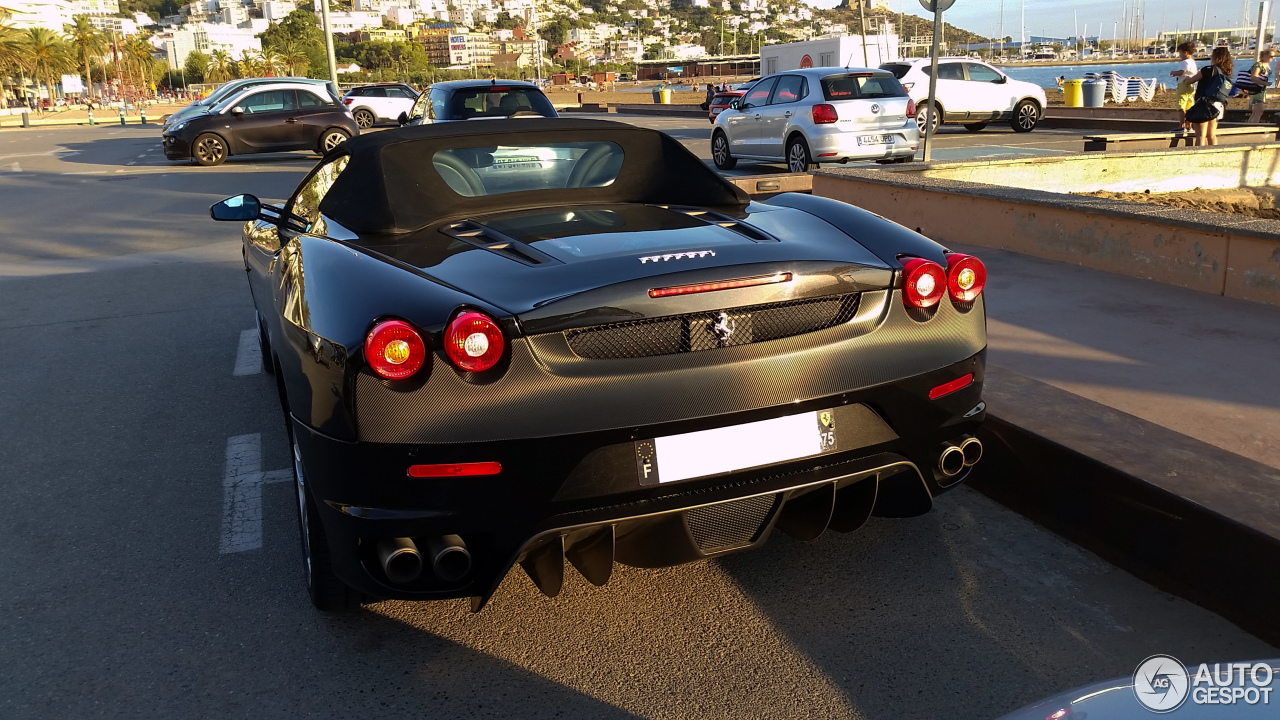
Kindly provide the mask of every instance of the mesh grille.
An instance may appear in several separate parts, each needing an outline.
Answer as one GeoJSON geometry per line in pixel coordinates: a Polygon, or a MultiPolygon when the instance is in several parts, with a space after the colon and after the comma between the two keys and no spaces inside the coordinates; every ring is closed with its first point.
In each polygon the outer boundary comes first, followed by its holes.
{"type": "Polygon", "coordinates": [[[763,525],[767,520],[776,500],[775,495],[763,495],[742,500],[712,505],[689,510],[686,514],[686,522],[697,545],[704,552],[711,552],[749,544],[756,539],[763,525]]]}
{"type": "Polygon", "coordinates": [[[613,359],[658,356],[700,351],[789,337],[824,329],[849,321],[857,311],[858,293],[742,307],[602,325],[566,331],[566,340],[575,354],[586,359],[613,359]],[[723,339],[726,330],[732,331],[723,339]]]}

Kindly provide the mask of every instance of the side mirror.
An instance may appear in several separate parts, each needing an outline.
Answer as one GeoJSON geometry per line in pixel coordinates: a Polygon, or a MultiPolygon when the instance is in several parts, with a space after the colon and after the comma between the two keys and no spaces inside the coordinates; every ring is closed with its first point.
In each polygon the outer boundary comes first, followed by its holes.
{"type": "Polygon", "coordinates": [[[729,108],[735,110],[742,110],[742,105],[741,100],[735,99],[730,102],[729,108]]]}
{"type": "Polygon", "coordinates": [[[261,210],[261,202],[253,195],[244,194],[231,197],[214,204],[210,208],[211,218],[216,221],[250,221],[258,218],[261,210]]]}
{"type": "Polygon", "coordinates": [[[401,112],[397,119],[399,125],[403,126],[408,124],[410,119],[406,112],[401,112]]]}
{"type": "Polygon", "coordinates": [[[1002,75],[998,80],[994,81],[997,84],[1005,84],[1009,81],[1007,77],[1002,75]]]}
{"type": "Polygon", "coordinates": [[[231,114],[238,117],[244,114],[243,108],[240,106],[235,106],[230,109],[231,114]]]}

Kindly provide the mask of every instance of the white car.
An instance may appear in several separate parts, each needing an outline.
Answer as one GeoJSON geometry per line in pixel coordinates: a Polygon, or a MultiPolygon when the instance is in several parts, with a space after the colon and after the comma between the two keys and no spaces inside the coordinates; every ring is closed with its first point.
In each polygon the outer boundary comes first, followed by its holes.
{"type": "Polygon", "coordinates": [[[344,96],[342,101],[350,111],[361,129],[368,129],[378,122],[396,122],[401,114],[409,112],[413,107],[419,95],[412,87],[398,83],[389,83],[359,86],[352,89],[344,96]]]}
{"type": "Polygon", "coordinates": [[[988,64],[966,58],[938,58],[938,76],[936,84],[937,115],[931,114],[927,105],[931,62],[929,58],[906,59],[883,64],[880,68],[894,73],[917,105],[916,121],[922,135],[930,122],[936,132],[939,120],[943,123],[963,124],[970,132],[980,131],[993,121],[1006,121],[1018,132],[1031,132],[1043,116],[1047,104],[1044,90],[1036,84],[1014,80],[988,64]]]}

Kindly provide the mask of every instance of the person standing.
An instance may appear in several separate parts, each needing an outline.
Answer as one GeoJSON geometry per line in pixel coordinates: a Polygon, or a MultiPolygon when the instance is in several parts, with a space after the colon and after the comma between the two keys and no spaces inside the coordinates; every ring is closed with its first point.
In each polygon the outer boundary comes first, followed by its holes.
{"type": "Polygon", "coordinates": [[[1180,114],[1180,129],[1187,131],[1191,129],[1191,124],[1186,118],[1186,111],[1195,103],[1195,86],[1189,82],[1189,78],[1196,74],[1198,70],[1193,57],[1196,49],[1195,44],[1189,40],[1178,45],[1177,50],[1179,54],[1180,62],[1178,68],[1171,72],[1171,76],[1178,78],[1177,90],[1177,101],[1180,114]]]}
{"type": "Polygon", "coordinates": [[[1253,64],[1249,71],[1250,78],[1253,85],[1257,86],[1257,90],[1249,95],[1250,116],[1247,122],[1254,124],[1259,122],[1265,107],[1266,94],[1271,74],[1271,63],[1274,53],[1268,48],[1260,53],[1259,61],[1253,64]]]}
{"type": "Polygon", "coordinates": [[[1218,121],[1222,116],[1225,108],[1225,102],[1232,85],[1231,79],[1234,66],[1232,57],[1227,47],[1217,47],[1212,52],[1209,64],[1187,80],[1195,85],[1196,104],[1192,109],[1198,111],[1203,104],[1209,110],[1207,119],[1197,120],[1197,113],[1189,113],[1193,122],[1196,135],[1195,146],[1217,146],[1216,130],[1218,121]]]}

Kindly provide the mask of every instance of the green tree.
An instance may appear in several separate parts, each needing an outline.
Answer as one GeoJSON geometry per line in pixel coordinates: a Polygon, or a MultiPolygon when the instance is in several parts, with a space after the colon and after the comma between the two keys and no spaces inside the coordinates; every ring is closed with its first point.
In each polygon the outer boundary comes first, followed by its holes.
{"type": "Polygon", "coordinates": [[[90,23],[88,16],[82,15],[75,15],[73,24],[65,25],[68,40],[77,50],[83,61],[84,79],[87,96],[93,97],[90,57],[100,57],[105,51],[107,46],[106,37],[90,23]]]}
{"type": "MultiPolygon", "coordinates": [[[[25,85],[25,76],[28,58],[22,33],[16,29],[0,23],[0,80],[14,74],[22,74],[25,85]]],[[[2,92],[0,92],[0,107],[7,107],[7,100],[2,92]]]]}
{"type": "Polygon", "coordinates": [[[268,48],[281,55],[295,75],[311,74],[317,77],[327,77],[327,62],[324,49],[325,44],[318,18],[309,10],[299,9],[293,11],[280,22],[270,26],[258,37],[262,39],[264,49],[268,48]],[[306,62],[296,59],[299,53],[305,58],[306,62]],[[286,56],[295,56],[295,61],[290,61],[286,56]]]}
{"type": "Polygon", "coordinates": [[[28,57],[27,63],[35,77],[44,81],[51,104],[55,97],[53,78],[68,66],[69,55],[66,44],[58,34],[48,28],[34,27],[26,30],[24,40],[28,57]]]}
{"type": "Polygon", "coordinates": [[[205,76],[208,81],[215,83],[222,83],[230,79],[232,72],[232,66],[233,62],[226,50],[219,49],[214,51],[210,57],[205,72],[205,76]]]}
{"type": "Polygon", "coordinates": [[[206,69],[210,60],[206,54],[197,50],[193,50],[187,56],[184,62],[183,73],[184,71],[186,83],[200,83],[204,81],[206,69]]]}
{"type": "Polygon", "coordinates": [[[287,69],[291,76],[298,76],[305,73],[311,62],[307,49],[300,41],[293,41],[280,46],[272,46],[273,50],[277,52],[281,61],[287,69]]]}
{"type": "Polygon", "coordinates": [[[519,27],[523,27],[525,23],[524,19],[520,17],[514,17],[506,11],[499,13],[495,27],[498,29],[513,29],[519,27]]]}
{"type": "Polygon", "coordinates": [[[241,59],[236,63],[239,76],[243,78],[254,77],[258,77],[262,75],[262,64],[258,57],[248,50],[243,50],[241,59]]]}

